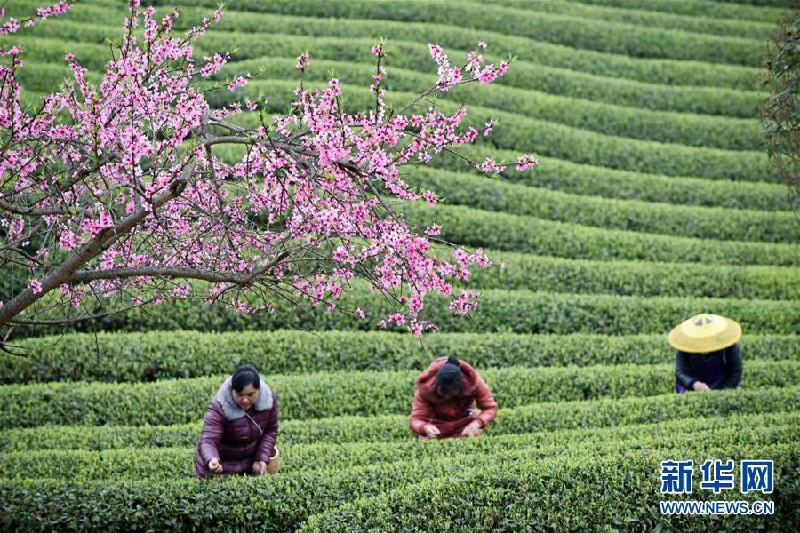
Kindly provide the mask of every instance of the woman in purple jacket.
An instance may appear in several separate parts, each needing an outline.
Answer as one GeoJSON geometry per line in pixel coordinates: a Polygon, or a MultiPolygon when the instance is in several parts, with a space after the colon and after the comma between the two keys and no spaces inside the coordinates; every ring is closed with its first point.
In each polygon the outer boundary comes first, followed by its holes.
{"type": "Polygon", "coordinates": [[[247,364],[240,367],[224,382],[211,402],[205,417],[201,436],[196,449],[195,474],[196,478],[207,478],[217,475],[249,474],[254,475],[275,474],[279,467],[278,451],[275,446],[278,428],[278,408],[275,396],[252,365],[247,364]]]}

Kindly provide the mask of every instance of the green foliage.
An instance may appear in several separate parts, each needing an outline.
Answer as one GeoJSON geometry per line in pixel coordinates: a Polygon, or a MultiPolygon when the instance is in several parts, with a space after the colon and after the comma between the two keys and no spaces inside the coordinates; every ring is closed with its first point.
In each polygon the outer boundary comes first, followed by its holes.
{"type": "Polygon", "coordinates": [[[406,182],[413,186],[432,190],[451,204],[467,205],[479,209],[560,221],[589,226],[619,229],[646,233],[663,234],[721,240],[795,243],[800,241],[800,219],[794,213],[782,212],[737,211],[721,208],[696,207],[628,201],[617,201],[604,198],[579,196],[495,180],[484,177],[432,169],[414,169],[405,176],[406,182]]]}
{"type": "Polygon", "coordinates": [[[635,24],[641,26],[726,36],[754,38],[761,40],[770,38],[774,32],[774,27],[770,24],[760,23],[758,15],[763,15],[762,10],[745,11],[725,10],[718,4],[697,1],[689,2],[680,2],[684,10],[677,9],[670,14],[667,4],[674,6],[675,2],[656,0],[644,2],[640,0],[583,0],[579,2],[562,2],[551,0],[470,0],[468,1],[500,5],[531,10],[537,12],[542,10],[584,18],[635,24]],[[586,4],[613,6],[613,8],[591,6],[586,4]],[[737,20],[725,20],[725,15],[737,20]],[[696,4],[706,4],[701,7],[696,4]]]}
{"type": "Polygon", "coordinates": [[[767,153],[796,196],[800,196],[800,10],[796,10],[793,14],[781,23],[779,34],[769,51],[765,81],[770,93],[760,111],[765,132],[767,153]]]}
{"type": "MultiPolygon", "coordinates": [[[[360,506],[365,498],[386,494],[390,516],[411,527],[434,514],[424,506],[440,509],[443,522],[456,513],[462,526],[475,526],[473,513],[464,516],[463,509],[472,510],[479,497],[483,511],[491,515],[507,512],[513,528],[544,504],[536,500],[555,494],[574,499],[597,492],[598,499],[591,507],[598,525],[617,515],[620,505],[646,520],[667,521],[651,511],[656,492],[658,462],[671,453],[681,453],[701,462],[707,454],[723,451],[712,443],[682,444],[645,450],[633,445],[608,458],[589,451],[573,451],[543,459],[522,458],[512,464],[502,454],[496,457],[475,455],[453,458],[440,457],[431,462],[401,462],[336,471],[312,471],[266,478],[246,478],[200,482],[191,480],[78,482],[45,480],[1,482],[0,491],[4,513],[0,519],[3,529],[46,530],[70,527],[81,529],[101,527],[124,530],[189,529],[195,530],[246,529],[257,516],[261,531],[283,531],[297,528],[307,517],[350,503],[360,506]],[[504,485],[525,502],[513,497],[509,509],[503,503],[510,493],[496,490],[504,485]],[[415,497],[426,495],[425,504],[415,497]]],[[[743,446],[733,454],[735,460],[757,453],[768,453],[780,466],[775,481],[783,488],[773,496],[777,501],[774,527],[790,525],[796,512],[788,503],[799,496],[795,469],[798,462],[797,446],[781,443],[767,446],[743,446]]],[[[379,505],[362,514],[345,507],[341,519],[356,529],[387,523],[379,505]],[[372,518],[375,510],[383,516],[372,518]]],[[[593,515],[583,516],[587,508],[571,502],[570,513],[552,511],[547,517],[558,517],[565,527],[589,526],[593,515]]]]}
{"type": "MultiPolygon", "coordinates": [[[[794,385],[785,387],[759,388],[716,391],[712,394],[695,394],[677,395],[673,393],[654,396],[567,402],[545,402],[514,408],[501,408],[494,423],[487,430],[487,435],[520,434],[621,426],[636,424],[657,424],[672,420],[690,419],[697,417],[725,417],[735,414],[743,415],[785,411],[797,411],[800,406],[800,387],[794,385]]],[[[165,426],[45,426],[0,430],[0,449],[4,452],[53,449],[78,449],[95,450],[154,447],[195,447],[201,428],[200,422],[165,426]]],[[[294,445],[304,443],[362,443],[374,441],[406,441],[412,438],[406,414],[373,417],[350,416],[305,420],[281,421],[279,443],[294,445]]]]}
{"type": "MultiPolygon", "coordinates": [[[[634,335],[646,333],[664,333],[688,317],[708,310],[734,318],[748,334],[796,334],[800,329],[800,300],[782,301],[723,298],[663,298],[618,296],[594,294],[585,295],[522,291],[484,290],[481,294],[479,308],[467,317],[455,314],[448,309],[448,302],[443,298],[432,297],[425,305],[425,316],[437,324],[440,331],[453,332],[496,332],[564,334],[589,333],[616,335],[634,335]]],[[[229,331],[293,329],[318,330],[374,330],[376,322],[396,311],[395,303],[378,292],[356,288],[342,296],[338,302],[340,313],[332,313],[323,308],[302,309],[292,303],[281,300],[274,303],[276,313],[243,314],[222,306],[209,306],[201,301],[184,299],[168,302],[156,307],[139,307],[126,313],[104,316],[92,322],[77,323],[73,329],[81,331],[115,330],[142,331],[159,329],[170,330],[229,331]],[[366,314],[365,319],[359,319],[353,312],[360,307],[366,314]]],[[[63,328],[18,326],[14,331],[19,336],[37,336],[63,332],[63,328]]],[[[253,303],[262,302],[254,295],[253,303]]]]}
{"type": "MultiPolygon", "coordinates": [[[[538,335],[463,333],[441,333],[418,340],[405,333],[328,331],[324,332],[283,331],[265,332],[205,333],[189,331],[149,331],[145,333],[70,334],[54,337],[28,338],[15,347],[25,356],[0,354],[0,372],[3,384],[60,381],[148,382],[161,379],[198,377],[223,374],[245,362],[253,363],[264,375],[343,370],[408,370],[424,368],[434,357],[453,353],[479,368],[515,366],[538,367],[542,366],[642,364],[665,363],[671,361],[672,353],[663,335],[612,336],[580,334],[562,335],[538,335]]],[[[795,336],[770,336],[746,335],[740,343],[747,360],[800,360],[800,340],[795,336]]]]}
{"type": "MultiPolygon", "coordinates": [[[[445,47],[462,50],[472,49],[480,40],[486,40],[499,54],[512,53],[524,60],[536,59],[547,66],[583,72],[590,74],[634,80],[650,84],[708,86],[750,91],[761,91],[755,68],[714,63],[686,62],[657,59],[644,59],[564,46],[533,39],[459,26],[388,20],[353,20],[290,16],[239,11],[228,8],[216,33],[237,32],[241,35],[264,34],[345,38],[350,39],[369,38],[373,43],[377,35],[387,38],[389,42],[406,41],[420,43],[435,42],[445,47]]],[[[67,14],[47,24],[38,25],[30,31],[29,35],[46,36],[103,44],[109,36],[120,38],[119,28],[125,13],[124,7],[112,8],[81,2],[67,14]],[[82,21],[92,21],[88,26],[82,21]]],[[[208,15],[208,7],[181,6],[181,16],[175,23],[176,28],[185,29],[208,15]]],[[[22,2],[7,5],[7,12],[12,15],[22,2]]],[[[166,13],[170,7],[162,5],[158,8],[166,13]]],[[[363,50],[364,56],[370,52],[368,48],[363,50]]],[[[270,4],[258,3],[268,9],[270,4]]],[[[244,8],[237,3],[236,9],[244,8]]]]}
{"type": "MultiPolygon", "coordinates": [[[[495,5],[487,6],[475,3],[440,2],[437,9],[431,9],[422,2],[405,0],[372,0],[368,2],[353,0],[338,0],[332,3],[321,0],[279,0],[266,3],[255,0],[241,0],[236,3],[235,9],[255,12],[324,18],[341,18],[357,20],[402,21],[406,23],[420,22],[430,25],[448,25],[455,29],[466,28],[537,40],[571,47],[626,55],[634,57],[705,61],[759,67],[760,41],[738,37],[723,37],[683,32],[607,21],[597,25],[596,20],[574,17],[569,13],[556,15],[549,10],[534,12],[495,5]],[[458,11],[459,24],[453,24],[452,13],[458,11]]],[[[193,5],[215,6],[214,0],[194,0],[193,5]]]]}
{"type": "MultiPolygon", "coordinates": [[[[142,425],[179,424],[201,419],[225,376],[203,378],[158,381],[151,384],[52,383],[25,385],[6,385],[0,389],[0,401],[5,407],[0,419],[0,429],[48,425],[142,425]]],[[[481,375],[490,386],[497,403],[504,408],[517,407],[536,402],[556,402],[664,394],[674,389],[674,364],[632,365],[531,368],[512,367],[481,370],[481,375]]],[[[267,381],[277,396],[282,419],[304,419],[341,416],[375,416],[408,412],[418,370],[408,371],[357,372],[347,371],[267,376],[267,381]]],[[[747,366],[746,387],[790,386],[800,381],[800,361],[750,361],[747,366]]]]}
{"type": "MultiPolygon", "coordinates": [[[[469,455],[490,455],[518,459],[522,457],[539,459],[576,451],[590,451],[599,455],[613,454],[619,448],[633,445],[666,447],[680,445],[691,435],[693,445],[735,446],[745,440],[750,446],[771,444],[777,441],[789,441],[800,436],[800,416],[796,413],[764,413],[726,418],[675,420],[660,424],[637,425],[587,430],[571,430],[513,435],[494,435],[490,438],[439,441],[424,445],[410,437],[400,441],[363,443],[308,443],[280,445],[282,460],[281,474],[292,475],[317,469],[344,470],[356,467],[405,461],[430,462],[444,456],[452,458],[459,456],[469,462],[469,455]]],[[[40,478],[85,481],[108,479],[121,480],[165,480],[192,476],[194,469],[194,447],[177,448],[122,449],[103,451],[71,450],[47,450],[4,453],[0,459],[0,468],[8,480],[40,478]]]]}
{"type": "MultiPolygon", "coordinates": [[[[783,486],[772,495],[776,513],[765,518],[745,515],[728,515],[721,526],[719,517],[711,515],[664,515],[657,512],[659,500],[666,499],[659,492],[657,474],[660,462],[669,452],[645,449],[622,449],[618,455],[604,458],[559,457],[543,461],[491,462],[457,476],[437,477],[429,476],[410,487],[401,487],[378,497],[367,496],[310,518],[299,531],[372,530],[388,523],[399,530],[410,531],[423,529],[466,531],[479,530],[518,531],[523,529],[568,531],[597,530],[613,524],[621,529],[634,527],[646,530],[722,529],[734,531],[748,530],[755,519],[769,529],[791,530],[800,516],[796,504],[800,489],[797,479],[800,454],[795,444],[789,442],[771,446],[738,448],[732,455],[735,460],[748,458],[748,453],[766,453],[781,465],[778,483],[783,486]],[[558,505],[553,505],[554,495],[558,497],[558,505]]],[[[697,465],[707,458],[708,452],[691,446],[689,453],[697,465]]],[[[703,500],[712,499],[694,483],[694,492],[686,499],[703,500]]],[[[713,499],[742,499],[742,495],[729,493],[713,499]]],[[[687,446],[675,448],[682,457],[687,454],[687,446]]],[[[717,452],[729,455],[723,447],[717,452]]]]}
{"type": "Polygon", "coordinates": [[[683,0],[582,0],[582,3],[610,6],[635,10],[650,10],[658,12],[682,14],[697,17],[710,21],[724,19],[756,21],[774,23],[784,13],[783,9],[751,5],[746,3],[725,3],[714,1],[697,0],[690,2],[683,0]]]}
{"type": "Polygon", "coordinates": [[[578,259],[611,260],[639,260],[643,261],[738,265],[765,265],[798,266],[800,261],[798,244],[785,244],[724,241],[642,233],[615,229],[606,229],[503,213],[483,211],[460,206],[441,204],[434,207],[420,204],[407,204],[398,206],[414,226],[425,227],[435,223],[441,226],[441,237],[444,241],[463,245],[578,259]]]}

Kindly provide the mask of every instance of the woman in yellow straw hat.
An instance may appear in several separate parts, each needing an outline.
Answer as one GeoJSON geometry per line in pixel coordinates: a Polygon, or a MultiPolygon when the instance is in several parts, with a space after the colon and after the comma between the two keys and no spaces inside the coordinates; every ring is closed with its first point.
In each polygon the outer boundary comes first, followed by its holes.
{"type": "Polygon", "coordinates": [[[697,391],[715,389],[734,388],[740,385],[742,373],[742,354],[738,342],[741,336],[741,326],[736,322],[720,315],[708,314],[699,314],[679,324],[668,335],[669,344],[676,349],[676,392],[681,393],[693,390],[697,391]]]}

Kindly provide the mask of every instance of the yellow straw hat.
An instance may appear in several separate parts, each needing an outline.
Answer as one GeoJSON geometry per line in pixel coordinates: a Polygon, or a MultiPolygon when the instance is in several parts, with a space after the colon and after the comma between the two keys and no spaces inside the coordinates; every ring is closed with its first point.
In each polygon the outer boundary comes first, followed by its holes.
{"type": "Polygon", "coordinates": [[[676,326],[668,335],[668,341],[670,345],[680,351],[688,353],[707,353],[717,351],[735,344],[741,338],[741,328],[738,323],[723,316],[711,314],[698,314],[676,326]]]}

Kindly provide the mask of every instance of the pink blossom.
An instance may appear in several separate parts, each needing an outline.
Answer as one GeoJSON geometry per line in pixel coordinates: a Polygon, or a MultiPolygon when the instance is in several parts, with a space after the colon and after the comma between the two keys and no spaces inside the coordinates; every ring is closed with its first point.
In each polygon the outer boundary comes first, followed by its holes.
{"type": "Polygon", "coordinates": [[[78,236],[70,230],[66,230],[61,233],[59,240],[60,247],[66,250],[70,250],[78,246],[80,242],[78,236]]]}
{"type": "Polygon", "coordinates": [[[27,286],[34,294],[38,294],[42,292],[43,289],[40,281],[36,279],[31,279],[28,284],[27,286]]]}
{"type": "Polygon", "coordinates": [[[393,322],[398,325],[402,325],[406,323],[406,318],[403,314],[397,313],[393,313],[395,314],[392,314],[387,317],[388,321],[393,322]]]}
{"type": "Polygon", "coordinates": [[[62,1],[57,4],[54,4],[46,8],[37,8],[37,14],[40,18],[45,19],[52,17],[57,16],[64,13],[70,9],[70,5],[67,1],[62,1]]]}
{"type": "Polygon", "coordinates": [[[308,52],[303,52],[297,57],[296,61],[295,68],[302,72],[306,70],[310,65],[310,60],[308,52]]]}
{"type": "Polygon", "coordinates": [[[248,78],[244,76],[237,76],[232,82],[227,85],[227,89],[232,92],[246,85],[248,81],[248,78]]]}
{"type": "Polygon", "coordinates": [[[190,287],[185,284],[179,284],[175,286],[174,285],[172,293],[175,298],[185,298],[189,296],[190,292],[190,287]]]}
{"type": "Polygon", "coordinates": [[[504,171],[506,167],[497,163],[493,160],[491,158],[487,157],[484,162],[476,166],[476,168],[484,172],[489,173],[498,173],[504,171]]]}
{"type": "Polygon", "coordinates": [[[480,84],[489,84],[493,82],[497,77],[497,72],[494,70],[493,65],[488,65],[477,75],[477,79],[480,84]]]}
{"type": "Polygon", "coordinates": [[[521,171],[525,171],[530,170],[538,166],[539,162],[537,158],[531,155],[525,154],[518,156],[516,166],[516,170],[521,171]]]}
{"type": "MultiPolygon", "coordinates": [[[[357,277],[366,278],[377,292],[396,295],[399,303],[377,327],[405,326],[416,336],[436,328],[421,316],[427,297],[446,297],[454,313],[467,313],[477,305],[477,293],[466,292],[454,297],[454,284],[469,279],[471,269],[492,264],[482,251],[455,250],[452,257],[442,257],[430,241],[444,231],[436,224],[416,230],[393,210],[402,202],[438,203],[435,191],[416,192],[404,179],[403,165],[429,162],[441,152],[478,140],[481,129],[464,124],[468,114],[464,107],[446,113],[435,103],[403,113],[390,113],[383,86],[388,76],[380,60],[372,80],[376,104],[364,113],[354,113],[341,106],[342,86],[335,77],[316,90],[297,86],[290,114],[261,117],[257,124],[217,124],[245,110],[256,111],[261,107],[248,99],[212,109],[198,78],[216,76],[231,57],[217,52],[195,63],[194,41],[221,18],[219,10],[182,36],[172,30],[177,11],[158,20],[154,7],[142,9],[138,0],[131,0],[122,43],[97,84],[89,82],[86,69],[67,54],[71,77],[60,92],[46,97],[44,111],[36,117],[19,104],[21,88],[14,74],[8,74],[0,107],[0,124],[9,130],[0,175],[15,175],[10,201],[49,212],[40,218],[1,213],[5,234],[25,243],[31,234],[46,236],[35,256],[50,268],[91,238],[103,243],[99,252],[88,259],[82,270],[125,268],[168,271],[193,270],[241,281],[213,283],[200,297],[243,313],[276,312],[266,299],[286,293],[332,311],[357,277]],[[216,131],[225,131],[225,142],[245,148],[233,161],[223,146],[208,149],[201,143],[216,131]],[[101,157],[97,154],[119,154],[117,158],[101,157]]],[[[191,296],[192,286],[165,274],[96,281],[61,288],[71,305],[83,305],[86,297],[119,297],[135,305],[191,296]]],[[[482,42],[467,57],[466,67],[453,67],[442,47],[431,43],[428,50],[436,64],[437,83],[430,90],[446,90],[471,81],[489,83],[506,72],[507,64],[483,66],[482,42]]],[[[504,167],[489,158],[477,166],[487,172],[500,172],[504,167]]],[[[233,77],[227,88],[232,91],[244,86],[250,74],[233,77]]],[[[303,72],[311,64],[307,51],[297,56],[296,67],[303,72]]],[[[22,65],[13,48],[3,52],[18,66],[22,65]]],[[[381,44],[370,49],[379,59],[386,54],[381,44]]],[[[488,136],[495,122],[490,120],[481,130],[488,136]]],[[[354,315],[363,321],[367,314],[359,307],[354,315]]]]}
{"type": "Polygon", "coordinates": [[[456,313],[463,315],[467,314],[476,308],[477,304],[477,293],[473,291],[465,291],[450,303],[449,308],[456,313]]]}

